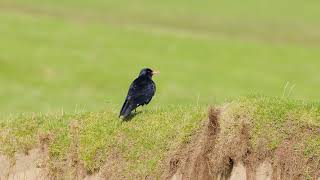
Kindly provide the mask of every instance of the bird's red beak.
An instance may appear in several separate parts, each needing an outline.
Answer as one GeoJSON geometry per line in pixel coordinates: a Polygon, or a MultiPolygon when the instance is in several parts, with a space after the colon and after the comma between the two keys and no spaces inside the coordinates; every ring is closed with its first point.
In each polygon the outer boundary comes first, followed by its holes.
{"type": "Polygon", "coordinates": [[[152,71],[152,75],[155,75],[160,74],[160,71],[152,71]]]}

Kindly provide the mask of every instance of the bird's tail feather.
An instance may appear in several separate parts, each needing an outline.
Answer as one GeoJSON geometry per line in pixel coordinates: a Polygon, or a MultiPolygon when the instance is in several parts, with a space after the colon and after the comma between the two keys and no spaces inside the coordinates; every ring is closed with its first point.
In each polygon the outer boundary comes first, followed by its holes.
{"type": "Polygon", "coordinates": [[[123,115],[124,110],[127,103],[127,98],[122,106],[119,116],[119,117],[123,115]]]}
{"type": "Polygon", "coordinates": [[[133,109],[133,107],[131,103],[129,103],[127,99],[126,99],[124,103],[120,112],[119,118],[120,117],[122,116],[124,118],[128,117],[133,109]]]}

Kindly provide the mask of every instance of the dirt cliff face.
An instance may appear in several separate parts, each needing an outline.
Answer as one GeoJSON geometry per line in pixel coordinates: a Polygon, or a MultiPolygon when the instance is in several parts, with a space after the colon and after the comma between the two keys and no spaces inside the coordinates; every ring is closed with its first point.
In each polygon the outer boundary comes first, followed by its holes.
{"type": "Polygon", "coordinates": [[[210,167],[208,154],[212,151],[213,146],[211,145],[215,144],[216,139],[216,135],[219,131],[218,116],[220,113],[218,109],[210,109],[210,119],[203,127],[193,138],[190,143],[184,145],[170,156],[172,157],[168,159],[168,165],[162,176],[163,179],[172,179],[176,180],[183,179],[204,179],[202,180],[210,179],[214,179],[215,175],[210,173],[210,167]]]}
{"type": "MultiPolygon", "coordinates": [[[[299,139],[292,136],[288,138],[272,151],[268,151],[265,147],[263,141],[258,143],[257,150],[253,148],[250,141],[251,136],[250,131],[252,119],[244,112],[237,113],[231,112],[228,106],[221,108],[209,108],[208,119],[187,143],[182,144],[179,148],[174,151],[169,153],[166,160],[164,160],[161,166],[160,179],[181,180],[207,180],[211,179],[216,180],[254,180],[311,179],[320,180],[320,162],[315,159],[306,157],[294,148],[299,139]],[[304,173],[308,171],[308,176],[304,173]]],[[[128,179],[128,177],[122,176],[121,171],[116,171],[127,161],[115,152],[109,155],[105,165],[98,172],[89,175],[83,168],[81,164],[77,159],[77,154],[70,154],[71,159],[64,162],[52,162],[48,161],[48,147],[47,143],[48,137],[40,138],[41,148],[31,150],[26,154],[17,154],[11,160],[4,156],[0,156],[0,180],[13,179],[128,179]]],[[[157,175],[148,175],[145,179],[156,179],[157,175]]]]}
{"type": "Polygon", "coordinates": [[[209,120],[192,140],[190,143],[183,145],[180,149],[173,153],[167,161],[167,168],[163,171],[162,179],[181,180],[190,179],[194,180],[213,179],[220,180],[224,179],[237,180],[263,180],[302,179],[306,179],[305,171],[307,167],[310,172],[310,179],[316,179],[320,177],[320,171],[319,162],[306,158],[295,151],[294,146],[295,139],[289,139],[282,143],[278,148],[273,151],[268,151],[262,147],[258,151],[254,151],[250,144],[250,124],[245,114],[234,115],[237,122],[220,122],[220,118],[230,118],[228,114],[223,114],[227,111],[226,107],[221,109],[211,108],[209,111],[209,120]]]}

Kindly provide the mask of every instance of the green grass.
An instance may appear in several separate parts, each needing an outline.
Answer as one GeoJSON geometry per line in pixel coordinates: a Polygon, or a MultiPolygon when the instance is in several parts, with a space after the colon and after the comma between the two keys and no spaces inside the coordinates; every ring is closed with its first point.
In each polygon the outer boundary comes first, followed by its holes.
{"type": "MultiPolygon", "coordinates": [[[[223,157],[227,158],[229,157],[236,161],[241,161],[246,162],[246,165],[253,164],[257,165],[263,161],[267,161],[271,163],[273,167],[281,167],[292,170],[292,176],[301,176],[306,179],[318,177],[320,157],[320,133],[320,106],[319,102],[314,103],[310,102],[285,98],[272,98],[258,95],[258,96],[243,97],[226,104],[224,107],[219,120],[220,130],[216,142],[217,149],[213,152],[213,159],[218,159],[223,157]]],[[[215,160],[218,165],[221,160],[215,160]]]]}
{"type": "Polygon", "coordinates": [[[160,1],[152,0],[138,0],[133,2],[129,0],[121,0],[117,1],[105,0],[94,0],[90,1],[82,0],[77,1],[73,0],[60,1],[44,0],[9,0],[2,1],[7,4],[11,4],[25,5],[33,7],[37,7],[55,10],[80,10],[83,12],[93,14],[126,17],[126,16],[143,17],[144,19],[153,18],[162,19],[169,21],[178,17],[181,18],[192,18],[193,21],[196,18],[201,18],[205,19],[211,18],[216,21],[220,19],[233,23],[246,21],[248,22],[263,23],[267,22],[271,24],[300,24],[311,23],[318,24],[318,18],[320,14],[317,8],[320,6],[319,2],[315,1],[302,2],[297,0],[290,1],[286,0],[277,1],[275,0],[261,0],[263,1],[246,0],[242,2],[226,1],[208,0],[198,1],[192,0],[187,2],[180,0],[169,1],[169,0],[160,1]]]}
{"type": "MultiPolygon", "coordinates": [[[[284,33],[290,36],[289,40],[283,35],[284,40],[274,36],[281,42],[273,42],[273,31],[260,34],[251,33],[254,37],[228,32],[231,28],[218,32],[209,29],[207,33],[187,27],[180,27],[176,28],[172,25],[164,24],[141,26],[137,23],[129,24],[125,26],[103,20],[104,15],[94,15],[103,19],[88,16],[88,20],[67,13],[62,16],[54,16],[54,11],[61,12],[52,6],[53,15],[45,16],[19,6],[15,9],[4,6],[5,11],[1,11],[0,18],[1,23],[0,36],[3,42],[0,46],[1,51],[0,60],[0,83],[1,87],[0,108],[1,112],[56,112],[62,109],[70,113],[75,109],[82,109],[88,111],[95,111],[100,110],[108,104],[121,105],[130,82],[136,77],[140,69],[148,66],[158,69],[162,72],[161,76],[154,78],[159,88],[152,104],[156,106],[165,106],[169,104],[212,104],[255,92],[273,96],[282,96],[286,83],[290,82],[286,92],[286,96],[291,86],[295,85],[290,96],[301,99],[318,99],[320,86],[318,68],[320,55],[318,46],[303,38],[306,33],[291,34],[285,33],[293,29],[288,27],[284,33]],[[303,39],[309,42],[291,42],[290,37],[303,39]]],[[[235,31],[248,33],[252,31],[241,28],[235,31]]],[[[41,3],[33,5],[41,9],[41,3]]]]}
{"type": "MultiPolygon", "coordinates": [[[[99,171],[105,163],[112,161],[116,162],[115,170],[125,177],[141,178],[150,175],[159,175],[161,164],[167,155],[185,143],[189,142],[192,135],[201,127],[206,117],[206,108],[187,106],[172,106],[164,108],[147,108],[130,121],[124,122],[119,120],[117,107],[110,106],[103,111],[97,112],[87,112],[47,114],[27,114],[0,120],[0,153],[10,157],[19,152],[26,152],[41,145],[44,137],[48,139],[50,169],[58,169],[66,174],[72,171],[72,166],[60,166],[64,161],[76,158],[84,167],[87,172],[92,173],[99,171]]],[[[220,119],[221,133],[219,137],[226,141],[234,136],[239,135],[243,123],[248,124],[249,145],[255,152],[259,152],[263,146],[263,151],[272,152],[288,141],[293,141],[297,152],[302,154],[307,158],[320,161],[320,138],[319,134],[320,126],[320,104],[282,98],[272,98],[260,96],[253,97],[244,97],[229,103],[220,119]]]]}
{"type": "MultiPolygon", "coordinates": [[[[173,107],[148,109],[137,115],[132,121],[125,122],[118,120],[118,111],[113,107],[109,107],[104,111],[93,113],[59,114],[53,114],[49,115],[39,114],[25,115],[5,120],[0,120],[0,153],[5,155],[12,156],[16,153],[25,152],[39,146],[42,138],[49,138],[49,157],[51,162],[61,162],[76,155],[88,172],[95,172],[101,168],[106,161],[108,157],[116,153],[120,155],[126,163],[121,172],[129,172],[136,167],[137,171],[131,172],[130,176],[140,176],[155,173],[161,161],[170,150],[177,148],[179,144],[188,141],[193,132],[201,127],[202,122],[205,118],[206,114],[204,109],[199,107],[183,107],[171,106],[173,107]]],[[[58,165],[56,168],[65,168],[58,165]]],[[[121,163],[121,159],[117,160],[121,163]]]]}
{"type": "Polygon", "coordinates": [[[301,145],[306,156],[315,155],[319,157],[319,137],[316,133],[309,136],[303,132],[305,127],[319,128],[319,105],[303,102],[319,100],[320,82],[319,74],[320,58],[320,19],[319,2],[314,0],[306,2],[300,1],[277,0],[261,1],[247,0],[242,2],[226,1],[186,1],[176,0],[154,1],[140,0],[136,1],[68,0],[64,1],[42,0],[1,0],[0,5],[0,114],[0,151],[10,156],[17,152],[25,152],[38,145],[39,137],[50,136],[50,157],[53,162],[60,161],[73,152],[77,152],[87,171],[96,171],[112,153],[120,153],[127,162],[124,167],[127,171],[132,170],[134,164],[139,167],[136,176],[156,171],[159,162],[170,149],[187,140],[198,127],[205,116],[203,108],[209,104],[225,103],[246,94],[259,93],[272,97],[283,97],[283,99],[263,98],[242,99],[233,103],[231,117],[240,112],[256,120],[251,122],[253,146],[263,137],[267,141],[269,150],[277,148],[282,141],[293,134],[294,130],[301,131],[300,137],[307,139],[301,145]],[[157,93],[149,107],[130,122],[122,123],[117,119],[117,114],[125,97],[129,85],[143,67],[151,67],[161,71],[161,75],[154,78],[157,85],[157,93]]]}
{"type": "MultiPolygon", "coordinates": [[[[296,100],[292,100],[285,98],[273,98],[261,96],[254,96],[247,98],[241,98],[238,100],[231,102],[228,106],[226,114],[222,118],[223,128],[229,129],[233,129],[233,126],[238,128],[241,123],[249,124],[250,143],[255,151],[258,151],[258,148],[261,147],[261,143],[264,143],[264,150],[268,151],[272,151],[276,149],[287,140],[296,142],[295,147],[296,145],[301,152],[309,158],[314,158],[320,160],[320,143],[319,139],[320,121],[320,104],[296,100]]],[[[229,133],[229,135],[234,133],[229,133]]]]}

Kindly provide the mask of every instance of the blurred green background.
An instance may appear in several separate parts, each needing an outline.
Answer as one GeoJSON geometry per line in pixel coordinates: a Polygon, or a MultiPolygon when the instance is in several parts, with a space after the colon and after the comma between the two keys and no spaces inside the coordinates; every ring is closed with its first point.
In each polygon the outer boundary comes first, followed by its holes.
{"type": "Polygon", "coordinates": [[[207,0],[164,0],[160,1],[148,0],[115,0],[0,0],[0,111],[5,113],[26,112],[49,112],[62,110],[71,112],[76,110],[93,111],[100,110],[109,105],[121,106],[131,82],[137,75],[142,67],[150,67],[161,71],[161,75],[155,78],[158,89],[151,106],[165,106],[169,104],[199,104],[204,105],[222,102],[243,95],[258,93],[270,96],[288,96],[299,99],[316,100],[320,98],[320,20],[320,1],[314,0],[261,0],[227,1],[207,0]]]}

